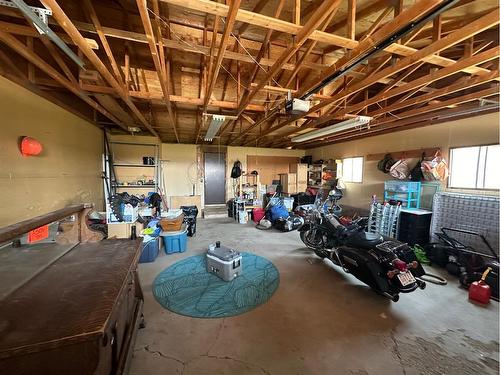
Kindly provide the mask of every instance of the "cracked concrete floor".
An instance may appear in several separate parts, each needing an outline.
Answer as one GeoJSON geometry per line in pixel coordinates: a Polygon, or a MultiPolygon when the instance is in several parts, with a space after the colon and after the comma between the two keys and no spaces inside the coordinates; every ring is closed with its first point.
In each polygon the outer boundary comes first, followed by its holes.
{"type": "MultiPolygon", "coordinates": [[[[139,265],[139,274],[145,294],[144,310],[147,326],[139,331],[130,370],[131,375],[186,374],[354,374],[358,375],[397,374],[497,374],[499,349],[499,314],[497,301],[483,308],[468,302],[466,292],[458,287],[458,281],[451,277],[447,286],[429,284],[426,290],[401,296],[399,303],[393,303],[374,293],[351,276],[344,273],[327,261],[323,262],[303,247],[297,232],[259,231],[250,224],[241,226],[230,219],[199,219],[197,237],[189,239],[187,252],[168,256],[163,253],[152,263],[139,265]],[[274,263],[280,272],[280,286],[269,302],[243,315],[221,319],[198,319],[181,316],[164,309],[156,302],[151,292],[151,285],[158,273],[171,264],[183,258],[202,253],[209,243],[220,239],[224,244],[266,257],[274,263]]],[[[432,269],[433,273],[441,273],[440,269],[432,269]]]]}

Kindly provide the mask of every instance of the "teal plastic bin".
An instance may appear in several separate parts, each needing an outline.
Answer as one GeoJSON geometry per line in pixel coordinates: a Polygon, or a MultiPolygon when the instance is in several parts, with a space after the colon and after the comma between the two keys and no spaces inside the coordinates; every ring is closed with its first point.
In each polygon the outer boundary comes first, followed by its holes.
{"type": "Polygon", "coordinates": [[[187,248],[187,229],[181,231],[171,232],[161,232],[161,236],[163,240],[163,244],[164,248],[166,254],[170,254],[180,252],[185,252],[187,248]]]}

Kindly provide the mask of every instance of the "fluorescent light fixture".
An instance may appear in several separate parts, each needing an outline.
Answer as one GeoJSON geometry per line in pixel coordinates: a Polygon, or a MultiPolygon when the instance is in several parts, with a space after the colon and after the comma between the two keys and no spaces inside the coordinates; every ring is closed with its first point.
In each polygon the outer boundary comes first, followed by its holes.
{"type": "Polygon", "coordinates": [[[302,142],[318,138],[327,136],[341,131],[353,128],[363,125],[368,124],[372,118],[368,116],[356,116],[356,117],[327,127],[306,133],[292,138],[291,141],[294,142],[302,142]]]}
{"type": "Polygon", "coordinates": [[[226,116],[222,115],[212,115],[212,118],[206,134],[204,138],[205,141],[212,141],[225,121],[226,120],[226,116]]]}

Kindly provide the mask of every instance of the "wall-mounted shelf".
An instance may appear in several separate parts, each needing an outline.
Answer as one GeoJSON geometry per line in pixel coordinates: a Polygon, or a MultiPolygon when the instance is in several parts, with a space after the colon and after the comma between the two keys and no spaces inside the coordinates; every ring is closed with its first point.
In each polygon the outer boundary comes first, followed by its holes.
{"type": "Polygon", "coordinates": [[[420,158],[424,153],[428,158],[433,156],[441,149],[437,147],[433,147],[435,148],[415,149],[403,151],[390,151],[383,153],[374,154],[370,154],[366,155],[365,160],[370,161],[377,161],[383,159],[386,154],[390,154],[394,159],[413,158],[420,158]]]}

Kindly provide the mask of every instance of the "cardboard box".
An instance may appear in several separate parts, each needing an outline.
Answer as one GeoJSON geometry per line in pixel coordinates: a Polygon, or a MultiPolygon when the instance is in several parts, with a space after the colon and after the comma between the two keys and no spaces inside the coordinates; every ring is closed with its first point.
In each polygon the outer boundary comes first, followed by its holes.
{"type": "Polygon", "coordinates": [[[283,192],[286,193],[291,194],[295,194],[297,191],[297,175],[294,173],[288,173],[286,174],[280,174],[280,180],[283,188],[283,192]]]}

